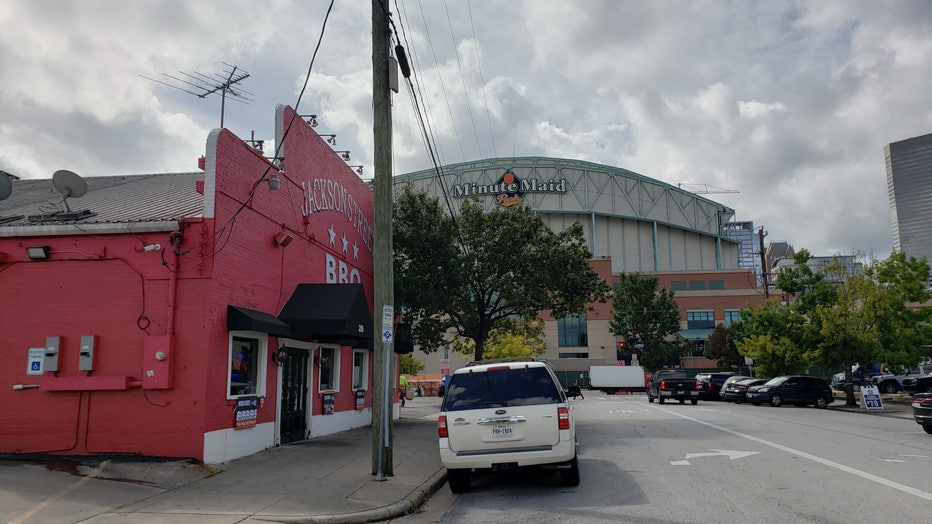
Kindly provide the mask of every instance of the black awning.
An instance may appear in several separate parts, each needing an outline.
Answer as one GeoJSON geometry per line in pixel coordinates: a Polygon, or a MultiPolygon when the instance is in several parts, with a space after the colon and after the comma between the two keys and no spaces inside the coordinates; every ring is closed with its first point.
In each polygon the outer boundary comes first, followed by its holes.
{"type": "Polygon", "coordinates": [[[293,334],[303,336],[323,342],[333,342],[360,347],[368,347],[372,336],[373,321],[363,286],[359,284],[299,284],[284,306],[278,318],[290,326],[293,334]]]}
{"type": "Polygon", "coordinates": [[[291,335],[291,330],[289,325],[270,314],[260,311],[243,307],[228,305],[227,314],[227,331],[243,330],[256,331],[270,334],[270,335],[287,337],[291,335]]]}

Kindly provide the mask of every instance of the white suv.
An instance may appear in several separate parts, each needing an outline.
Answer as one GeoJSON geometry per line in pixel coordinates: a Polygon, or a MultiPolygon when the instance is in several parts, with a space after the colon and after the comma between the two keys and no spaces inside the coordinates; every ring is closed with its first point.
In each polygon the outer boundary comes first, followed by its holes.
{"type": "Polygon", "coordinates": [[[455,493],[468,492],[472,470],[533,466],[559,470],[562,486],[577,486],[580,482],[574,421],[566,395],[550,366],[544,361],[525,360],[521,361],[478,362],[457,370],[452,376],[442,405],[438,423],[439,448],[442,462],[447,469],[450,488],[455,493]]]}

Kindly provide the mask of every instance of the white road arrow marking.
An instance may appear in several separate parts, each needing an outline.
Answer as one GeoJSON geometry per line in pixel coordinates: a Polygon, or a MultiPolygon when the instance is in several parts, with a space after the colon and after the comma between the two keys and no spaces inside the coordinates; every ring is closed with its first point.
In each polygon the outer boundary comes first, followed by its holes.
{"type": "Polygon", "coordinates": [[[761,452],[738,451],[732,450],[713,450],[711,452],[699,453],[693,453],[685,455],[684,460],[675,461],[671,461],[671,465],[679,466],[680,465],[690,465],[689,459],[703,457],[722,456],[726,456],[733,460],[750,456],[761,452]]]}

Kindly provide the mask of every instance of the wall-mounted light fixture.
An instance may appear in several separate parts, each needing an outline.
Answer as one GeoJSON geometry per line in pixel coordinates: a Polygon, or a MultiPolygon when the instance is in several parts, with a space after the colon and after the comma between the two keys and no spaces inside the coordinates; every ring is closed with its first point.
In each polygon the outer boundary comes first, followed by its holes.
{"type": "Polygon", "coordinates": [[[288,358],[288,354],[285,346],[281,346],[277,352],[272,352],[270,356],[272,362],[281,367],[288,358]]]}
{"type": "Polygon", "coordinates": [[[285,247],[290,244],[293,240],[293,236],[286,232],[282,231],[274,234],[274,239],[275,243],[283,247],[285,247]]]}
{"type": "Polygon", "coordinates": [[[271,191],[276,191],[280,189],[281,185],[281,181],[277,173],[273,172],[270,176],[268,180],[268,186],[271,191]]]}
{"type": "Polygon", "coordinates": [[[353,168],[355,169],[357,174],[361,177],[363,173],[363,167],[365,166],[359,165],[353,165],[348,167],[353,168]]]}
{"type": "Polygon", "coordinates": [[[326,142],[331,145],[336,145],[335,134],[320,134],[319,136],[323,137],[327,137],[326,142]]]}
{"type": "Polygon", "coordinates": [[[318,115],[298,115],[302,118],[304,118],[311,127],[317,127],[318,123],[316,119],[318,115]]]}
{"type": "Polygon", "coordinates": [[[28,246],[26,249],[28,257],[32,260],[45,260],[49,258],[50,252],[50,246],[28,246]]]}
{"type": "Polygon", "coordinates": [[[350,160],[350,152],[345,150],[341,151],[334,151],[339,154],[340,154],[341,158],[342,158],[347,161],[350,160]]]}

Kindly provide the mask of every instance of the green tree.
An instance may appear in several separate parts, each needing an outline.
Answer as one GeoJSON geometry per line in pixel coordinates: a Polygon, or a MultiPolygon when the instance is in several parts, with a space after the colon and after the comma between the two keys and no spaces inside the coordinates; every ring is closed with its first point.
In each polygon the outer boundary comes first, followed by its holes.
{"type": "Polygon", "coordinates": [[[606,299],[609,288],[588,263],[591,256],[579,222],[558,233],[549,228],[540,217],[524,206],[497,208],[485,213],[476,199],[466,199],[455,218],[449,215],[436,198],[407,186],[396,198],[393,210],[393,223],[395,303],[403,308],[405,323],[410,325],[412,342],[428,353],[447,346],[452,338],[461,337],[474,341],[474,359],[482,360],[490,331],[508,318],[535,319],[540,311],[548,310],[557,318],[585,311],[587,302],[606,299]]]}
{"type": "Polygon", "coordinates": [[[400,362],[399,364],[400,374],[409,375],[418,375],[425,367],[425,365],[413,357],[412,353],[405,353],[400,356],[400,362]]]}
{"type": "Polygon", "coordinates": [[[484,358],[538,357],[546,352],[546,345],[543,339],[543,322],[539,320],[530,322],[518,321],[495,327],[490,333],[487,342],[484,358]]]}
{"type": "Polygon", "coordinates": [[[618,283],[613,287],[613,314],[609,329],[614,335],[622,337],[631,351],[637,351],[640,364],[649,370],[656,370],[667,364],[675,363],[680,355],[680,346],[670,340],[680,329],[679,310],[672,291],[660,288],[657,278],[634,273],[621,273],[618,283]]]}
{"type": "Polygon", "coordinates": [[[726,327],[722,324],[717,324],[713,330],[705,344],[703,352],[705,356],[716,361],[718,366],[722,369],[739,368],[745,365],[745,359],[739,352],[730,328],[726,327]]]}
{"type": "MultiPolygon", "coordinates": [[[[862,273],[851,273],[844,264],[833,264],[825,269],[832,277],[836,293],[836,301],[818,305],[811,315],[812,325],[818,327],[818,343],[814,352],[817,363],[831,365],[841,363],[846,371],[846,382],[850,385],[850,367],[856,363],[884,363],[892,367],[912,367],[923,359],[925,351],[922,345],[928,343],[930,307],[911,308],[909,304],[927,302],[930,297],[926,287],[929,275],[929,264],[924,260],[918,260],[901,253],[894,253],[889,258],[866,267],[862,273]]],[[[846,404],[856,405],[852,386],[846,388],[846,404]]]]}
{"type": "Polygon", "coordinates": [[[742,309],[740,313],[741,321],[732,327],[732,336],[740,355],[753,359],[754,376],[764,378],[787,374],[797,374],[811,366],[803,342],[803,332],[808,320],[794,307],[786,307],[772,300],[757,307],[742,309]]]}
{"type": "MultiPolygon", "coordinates": [[[[491,330],[487,339],[482,359],[508,358],[515,357],[537,357],[546,352],[546,345],[543,339],[543,322],[539,320],[530,321],[505,319],[491,330]]],[[[452,338],[449,345],[453,351],[467,355],[467,361],[471,361],[475,351],[475,341],[471,339],[457,336],[452,338]]]]}

